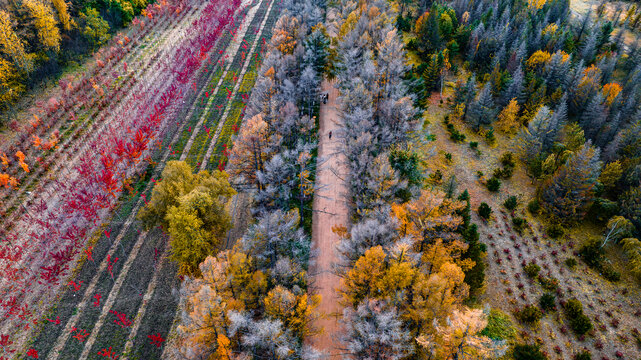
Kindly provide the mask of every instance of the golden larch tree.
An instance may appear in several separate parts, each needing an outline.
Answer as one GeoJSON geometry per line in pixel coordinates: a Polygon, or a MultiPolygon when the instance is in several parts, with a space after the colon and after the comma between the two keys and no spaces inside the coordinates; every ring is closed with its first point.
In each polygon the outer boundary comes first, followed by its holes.
{"type": "Polygon", "coordinates": [[[234,146],[229,157],[229,163],[227,170],[233,179],[237,177],[246,184],[256,186],[260,191],[260,185],[257,180],[256,173],[263,170],[264,164],[269,155],[268,143],[269,139],[268,132],[268,125],[262,118],[262,114],[257,114],[249,119],[244,123],[238,136],[234,143],[234,146]]]}
{"type": "Polygon", "coordinates": [[[59,51],[60,45],[60,33],[51,7],[38,0],[25,0],[23,3],[33,18],[35,27],[37,31],[38,38],[41,44],[47,48],[55,51],[59,51]]]}
{"type": "Polygon", "coordinates": [[[70,16],[68,12],[68,4],[63,0],[52,0],[52,3],[58,14],[58,18],[61,24],[63,29],[67,31],[71,30],[72,24],[73,26],[73,21],[70,16]]]}
{"type": "Polygon", "coordinates": [[[3,10],[0,10],[0,51],[12,60],[14,65],[20,70],[30,72],[33,68],[32,56],[28,55],[25,50],[23,41],[19,38],[12,25],[12,19],[9,13],[3,10]]]}
{"type": "Polygon", "coordinates": [[[498,120],[496,126],[498,130],[504,133],[515,133],[520,126],[518,119],[519,105],[514,97],[505,107],[498,116],[498,120]]]}
{"type": "Polygon", "coordinates": [[[435,324],[434,334],[421,335],[416,340],[418,344],[428,352],[432,359],[439,360],[457,359],[464,360],[495,358],[499,358],[505,353],[507,346],[504,342],[494,341],[487,337],[478,334],[487,326],[487,315],[480,309],[473,309],[465,308],[462,310],[454,310],[447,319],[444,325],[440,324],[435,324]]]}

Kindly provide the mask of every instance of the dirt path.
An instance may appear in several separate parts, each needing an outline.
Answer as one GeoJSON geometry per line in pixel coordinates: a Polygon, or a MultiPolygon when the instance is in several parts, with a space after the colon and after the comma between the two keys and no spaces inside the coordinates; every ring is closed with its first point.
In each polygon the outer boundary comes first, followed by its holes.
{"type": "Polygon", "coordinates": [[[307,339],[309,344],[319,350],[324,352],[327,357],[336,359],[341,352],[339,340],[341,334],[339,321],[342,308],[338,302],[338,295],[335,290],[339,283],[339,278],[333,271],[333,264],[339,260],[334,249],[340,238],[331,230],[334,225],[349,225],[348,206],[346,202],[347,186],[345,178],[347,171],[341,144],[336,135],[340,128],[338,111],[336,103],[338,90],[325,80],[322,85],[322,92],[329,92],[329,99],[326,104],[321,104],[320,111],[319,148],[317,166],[316,191],[313,205],[312,246],[316,253],[315,261],[309,266],[310,282],[315,294],[319,294],[322,298],[317,311],[318,318],[315,324],[320,333],[307,339]],[[333,135],[330,140],[329,136],[331,131],[333,135]]]}

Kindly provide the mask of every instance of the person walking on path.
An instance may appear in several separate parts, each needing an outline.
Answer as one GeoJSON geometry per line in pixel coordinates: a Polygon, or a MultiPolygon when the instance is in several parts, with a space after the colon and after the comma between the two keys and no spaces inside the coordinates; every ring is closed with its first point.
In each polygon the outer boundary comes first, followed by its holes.
{"type": "Polygon", "coordinates": [[[340,320],[343,309],[340,303],[341,297],[336,289],[340,284],[340,277],[334,272],[334,266],[342,266],[335,247],[341,242],[340,236],[331,230],[336,226],[350,226],[349,209],[349,194],[347,161],[344,154],[344,144],[340,141],[332,141],[333,131],[341,128],[342,122],[336,102],[338,91],[333,84],[324,80],[322,84],[322,101],[319,113],[319,134],[327,134],[329,137],[319,136],[315,193],[313,205],[312,226],[312,247],[316,253],[315,262],[309,266],[310,283],[314,284],[312,293],[321,296],[321,301],[313,313],[314,319],[312,326],[322,332],[306,337],[305,343],[326,354],[323,360],[337,360],[343,358],[345,345],[341,341],[340,336],[345,330],[340,320]]]}

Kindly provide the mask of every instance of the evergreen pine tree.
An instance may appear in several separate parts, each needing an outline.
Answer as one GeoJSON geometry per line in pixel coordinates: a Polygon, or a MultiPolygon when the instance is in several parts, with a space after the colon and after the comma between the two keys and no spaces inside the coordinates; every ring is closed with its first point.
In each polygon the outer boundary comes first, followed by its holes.
{"type": "Polygon", "coordinates": [[[465,241],[469,247],[462,257],[464,259],[469,259],[474,261],[475,265],[465,272],[465,277],[464,281],[470,286],[470,293],[473,294],[477,293],[483,286],[485,275],[485,264],[483,254],[483,249],[481,244],[479,241],[479,235],[476,224],[472,224],[463,231],[463,236],[465,241]]]}

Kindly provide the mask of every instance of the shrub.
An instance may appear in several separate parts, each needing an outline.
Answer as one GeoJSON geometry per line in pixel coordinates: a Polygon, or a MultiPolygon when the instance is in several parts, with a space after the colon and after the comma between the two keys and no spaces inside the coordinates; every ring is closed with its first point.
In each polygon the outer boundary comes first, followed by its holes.
{"type": "Polygon", "coordinates": [[[527,305],[515,315],[522,322],[528,324],[534,324],[538,322],[543,316],[541,310],[537,306],[533,305],[527,305]]]}
{"type": "Polygon", "coordinates": [[[601,266],[601,264],[604,258],[603,251],[600,245],[598,240],[591,240],[581,248],[579,253],[583,261],[590,267],[598,270],[601,266]]]}
{"type": "Polygon", "coordinates": [[[479,207],[478,210],[479,216],[487,220],[491,216],[492,210],[488,204],[484,202],[482,202],[479,207]]]}
{"type": "Polygon", "coordinates": [[[488,144],[491,145],[495,144],[496,140],[493,129],[490,129],[485,135],[485,139],[488,144]]]}
{"type": "Polygon", "coordinates": [[[470,142],[469,145],[471,149],[476,150],[478,149],[478,142],[470,142]]]}
{"type": "Polygon", "coordinates": [[[575,317],[583,314],[583,310],[581,302],[577,299],[576,298],[572,298],[566,302],[564,306],[564,310],[567,316],[570,317],[575,317]]]}
{"type": "Polygon", "coordinates": [[[584,350],[574,355],[574,360],[591,360],[591,354],[588,350],[584,350]]]}
{"type": "Polygon", "coordinates": [[[581,316],[571,319],[570,320],[570,325],[576,334],[580,335],[584,335],[590,331],[591,329],[592,331],[593,326],[590,319],[585,315],[581,315],[581,316]]]}
{"type": "Polygon", "coordinates": [[[619,214],[619,207],[617,203],[607,199],[603,198],[597,198],[592,204],[588,212],[588,216],[592,219],[599,221],[605,221],[618,214],[619,214]]]}
{"type": "Polygon", "coordinates": [[[445,157],[448,162],[451,162],[452,160],[452,154],[450,153],[445,153],[445,157]]]}
{"type": "Polygon", "coordinates": [[[534,199],[529,202],[527,207],[529,212],[534,215],[538,214],[540,210],[540,204],[538,200],[539,199],[534,199]]]}
{"type": "Polygon", "coordinates": [[[503,167],[499,168],[494,171],[493,176],[500,179],[508,179],[512,177],[516,164],[514,160],[514,155],[510,152],[506,152],[501,158],[501,163],[503,167]]]}
{"type": "Polygon", "coordinates": [[[450,134],[450,139],[454,141],[455,142],[461,142],[465,140],[466,136],[458,131],[454,126],[453,124],[449,122],[449,118],[445,118],[444,121],[447,130],[450,134]]]}
{"type": "Polygon", "coordinates": [[[539,300],[539,304],[542,309],[548,311],[552,311],[556,309],[555,301],[556,297],[553,293],[544,293],[539,300]]]}
{"type": "Polygon", "coordinates": [[[577,260],[575,258],[571,257],[569,259],[568,257],[565,261],[566,266],[567,266],[572,269],[573,268],[577,265],[577,260]]]}
{"type": "Polygon", "coordinates": [[[615,271],[613,267],[605,262],[604,253],[599,240],[595,239],[585,244],[580,250],[580,255],[583,261],[590,267],[598,271],[608,280],[614,282],[619,281],[621,276],[619,272],[615,271]]]}
{"type": "Polygon", "coordinates": [[[493,177],[488,180],[486,185],[489,191],[496,192],[500,189],[501,183],[501,182],[498,178],[494,177],[493,177]]]}
{"type": "Polygon", "coordinates": [[[505,167],[509,167],[514,168],[516,165],[516,163],[514,159],[514,154],[511,152],[507,152],[503,154],[500,160],[501,164],[505,167]]]}
{"type": "Polygon", "coordinates": [[[527,222],[524,218],[518,217],[516,217],[512,219],[512,222],[516,229],[520,232],[527,223],[527,222]]]}
{"type": "Polygon", "coordinates": [[[615,270],[614,269],[613,267],[607,264],[602,264],[600,270],[602,275],[608,280],[613,282],[617,282],[621,279],[621,274],[615,270]]]}
{"type": "Polygon", "coordinates": [[[485,174],[481,171],[477,171],[476,175],[477,175],[478,178],[482,178],[484,175],[485,174]]]}
{"type": "Polygon", "coordinates": [[[516,331],[512,322],[509,316],[501,311],[497,309],[492,309],[488,317],[487,321],[488,321],[487,325],[480,333],[480,335],[489,337],[494,340],[508,340],[514,338],[516,335],[516,331]]]}
{"type": "Polygon", "coordinates": [[[454,141],[455,142],[463,142],[466,138],[466,136],[458,131],[459,130],[454,129],[454,130],[450,132],[450,139],[454,141]]]}
{"type": "Polygon", "coordinates": [[[503,204],[508,210],[514,210],[516,209],[518,205],[518,201],[516,196],[509,196],[505,201],[503,204]]]}
{"type": "Polygon", "coordinates": [[[539,275],[538,278],[539,283],[540,283],[543,288],[544,289],[548,291],[556,291],[559,287],[559,283],[557,279],[556,278],[539,275]]]}
{"type": "Polygon", "coordinates": [[[564,227],[559,224],[551,224],[546,230],[547,233],[551,238],[556,239],[563,235],[565,232],[564,227]]]}
{"type": "Polygon", "coordinates": [[[532,262],[525,266],[524,270],[527,275],[531,278],[535,278],[537,276],[541,269],[540,266],[535,263],[532,262]]]}
{"type": "Polygon", "coordinates": [[[440,182],[442,180],[443,176],[442,171],[441,173],[440,169],[437,169],[434,173],[429,175],[430,179],[436,182],[440,182]]]}
{"type": "Polygon", "coordinates": [[[513,168],[503,167],[505,168],[498,168],[494,170],[493,175],[495,177],[501,179],[510,179],[513,174],[513,168]]]}
{"type": "Polygon", "coordinates": [[[569,300],[564,306],[564,311],[566,316],[570,323],[570,326],[576,334],[583,335],[587,333],[592,330],[593,326],[590,319],[583,313],[583,308],[581,302],[574,298],[569,300]]]}
{"type": "Polygon", "coordinates": [[[546,360],[547,358],[545,354],[540,350],[540,346],[538,345],[516,344],[512,352],[512,357],[516,360],[546,360]]]}
{"type": "Polygon", "coordinates": [[[418,48],[418,43],[416,39],[411,39],[406,46],[408,50],[413,51],[417,50],[418,48]]]}

